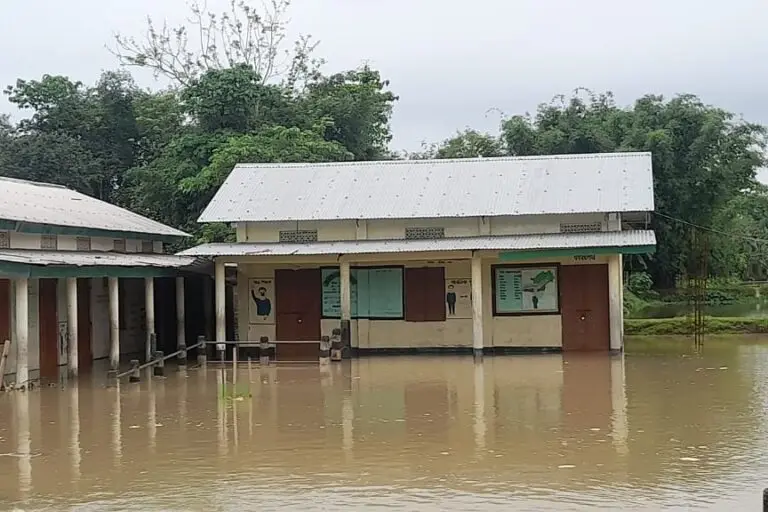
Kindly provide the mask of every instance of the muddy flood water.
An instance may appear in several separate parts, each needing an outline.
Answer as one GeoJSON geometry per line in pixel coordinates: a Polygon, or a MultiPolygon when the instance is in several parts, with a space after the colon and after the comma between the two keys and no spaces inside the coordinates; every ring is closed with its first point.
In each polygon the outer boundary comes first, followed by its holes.
{"type": "Polygon", "coordinates": [[[768,338],[707,339],[702,353],[696,355],[689,340],[631,340],[625,357],[543,355],[486,357],[482,365],[462,356],[366,357],[323,368],[314,365],[240,369],[237,389],[253,396],[225,400],[217,390],[218,370],[166,368],[167,376],[107,389],[97,375],[74,386],[0,394],[0,510],[156,511],[270,511],[403,510],[434,511],[585,510],[760,510],[762,489],[768,486],[768,338]]]}

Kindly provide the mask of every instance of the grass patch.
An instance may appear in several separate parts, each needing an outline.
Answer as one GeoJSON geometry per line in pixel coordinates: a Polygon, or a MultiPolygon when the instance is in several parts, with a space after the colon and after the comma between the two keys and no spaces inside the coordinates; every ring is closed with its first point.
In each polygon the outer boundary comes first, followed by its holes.
{"type": "MultiPolygon", "coordinates": [[[[652,319],[626,319],[624,325],[626,335],[644,336],[687,335],[691,334],[693,330],[692,321],[685,317],[676,317],[674,318],[652,319]]],[[[739,318],[717,317],[705,317],[704,322],[704,333],[709,334],[755,334],[768,333],[768,317],[747,317],[739,318]]]]}
{"type": "Polygon", "coordinates": [[[252,397],[249,387],[239,385],[234,387],[229,384],[225,384],[220,390],[220,394],[221,398],[228,400],[241,400],[252,397]]]}

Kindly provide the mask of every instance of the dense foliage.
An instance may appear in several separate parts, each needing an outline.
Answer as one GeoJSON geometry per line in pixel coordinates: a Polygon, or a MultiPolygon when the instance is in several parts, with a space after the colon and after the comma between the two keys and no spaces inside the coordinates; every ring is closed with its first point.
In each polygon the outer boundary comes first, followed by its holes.
{"type": "MultiPolygon", "coordinates": [[[[192,6],[202,39],[195,48],[184,29],[158,29],[150,23],[145,44],[119,35],[115,52],[123,64],[148,68],[172,82],[168,90],[149,91],[138,88],[128,71],[105,72],[97,83],[90,86],[61,75],[31,80],[20,80],[6,89],[7,98],[27,115],[15,125],[0,115],[0,175],[62,184],[133,210],[196,235],[189,243],[230,239],[233,233],[227,226],[199,226],[195,219],[237,162],[312,162],[396,158],[389,150],[391,112],[397,98],[376,70],[366,67],[331,75],[319,73],[321,60],[311,56],[315,47],[307,37],[299,40],[283,62],[277,49],[286,31],[280,16],[288,9],[289,0],[272,0],[267,14],[254,11],[246,2],[232,1],[229,11],[216,15],[192,6]]],[[[729,112],[704,104],[695,96],[683,95],[668,99],[651,94],[638,99],[629,107],[618,106],[611,95],[580,90],[541,105],[535,113],[505,117],[496,136],[469,129],[406,158],[452,158],[648,150],[653,152],[657,213],[650,219],[660,241],[654,257],[627,259],[627,266],[648,276],[632,280],[640,297],[651,288],[671,288],[685,271],[691,254],[690,226],[680,220],[710,228],[711,274],[733,279],[767,279],[768,271],[768,196],[754,176],[764,162],[766,128],[742,121],[729,112]]]]}

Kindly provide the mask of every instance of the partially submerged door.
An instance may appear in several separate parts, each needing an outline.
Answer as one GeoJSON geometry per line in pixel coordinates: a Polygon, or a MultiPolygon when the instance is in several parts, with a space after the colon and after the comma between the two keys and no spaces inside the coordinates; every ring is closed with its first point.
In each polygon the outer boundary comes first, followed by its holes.
{"type": "Polygon", "coordinates": [[[77,298],[78,310],[78,368],[80,372],[87,372],[91,370],[93,358],[92,356],[91,339],[92,326],[91,323],[91,283],[90,279],[78,279],[77,283],[78,300],[77,298]]]}
{"type": "Polygon", "coordinates": [[[57,279],[39,279],[39,348],[40,378],[46,380],[58,380],[59,353],[58,339],[59,335],[57,313],[57,279]]]}
{"type": "Polygon", "coordinates": [[[318,359],[319,343],[321,332],[320,324],[321,316],[321,269],[301,269],[299,270],[276,270],[275,275],[276,337],[278,341],[310,341],[318,343],[297,343],[277,344],[276,359],[286,361],[313,360],[318,359]]]}
{"type": "Polygon", "coordinates": [[[608,293],[608,265],[561,265],[560,270],[560,289],[563,351],[608,351],[610,346],[609,304],[608,293]]]}

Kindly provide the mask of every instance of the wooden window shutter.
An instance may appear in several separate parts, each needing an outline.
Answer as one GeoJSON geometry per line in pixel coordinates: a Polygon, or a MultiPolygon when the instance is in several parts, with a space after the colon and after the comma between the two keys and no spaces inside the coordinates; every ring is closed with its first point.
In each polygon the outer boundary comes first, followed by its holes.
{"type": "Polygon", "coordinates": [[[422,322],[445,321],[446,315],[444,300],[445,290],[445,272],[443,267],[425,267],[421,268],[405,268],[405,320],[411,322],[422,322]]]}

